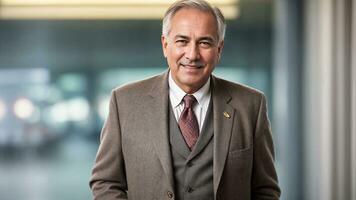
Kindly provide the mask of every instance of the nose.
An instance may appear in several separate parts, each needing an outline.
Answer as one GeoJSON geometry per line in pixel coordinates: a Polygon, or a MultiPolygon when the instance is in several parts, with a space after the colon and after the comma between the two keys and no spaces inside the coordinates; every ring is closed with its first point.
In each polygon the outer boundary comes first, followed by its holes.
{"type": "Polygon", "coordinates": [[[188,45],[186,50],[185,57],[191,61],[199,60],[200,58],[199,49],[197,45],[193,44],[189,45],[188,45]]]}

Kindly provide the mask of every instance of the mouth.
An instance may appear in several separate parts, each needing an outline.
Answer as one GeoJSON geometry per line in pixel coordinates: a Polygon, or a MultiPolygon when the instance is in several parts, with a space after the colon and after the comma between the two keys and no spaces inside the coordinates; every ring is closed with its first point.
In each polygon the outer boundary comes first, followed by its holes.
{"type": "Polygon", "coordinates": [[[189,69],[200,69],[204,67],[200,65],[187,65],[181,64],[182,67],[189,69]]]}

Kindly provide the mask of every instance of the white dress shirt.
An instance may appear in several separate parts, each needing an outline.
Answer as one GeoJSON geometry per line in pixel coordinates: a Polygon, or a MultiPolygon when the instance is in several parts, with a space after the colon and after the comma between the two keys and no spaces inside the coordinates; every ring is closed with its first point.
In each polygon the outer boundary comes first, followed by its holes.
{"type": "MultiPolygon", "coordinates": [[[[193,110],[197,118],[198,123],[199,127],[199,132],[201,132],[207,111],[210,101],[211,96],[210,87],[210,76],[208,80],[198,91],[194,92],[196,93],[190,94],[192,95],[196,98],[197,102],[194,106],[193,110]]],[[[171,104],[176,119],[178,123],[178,121],[182,112],[184,108],[184,104],[183,99],[186,94],[175,82],[172,77],[171,72],[169,72],[169,95],[171,104]]]]}

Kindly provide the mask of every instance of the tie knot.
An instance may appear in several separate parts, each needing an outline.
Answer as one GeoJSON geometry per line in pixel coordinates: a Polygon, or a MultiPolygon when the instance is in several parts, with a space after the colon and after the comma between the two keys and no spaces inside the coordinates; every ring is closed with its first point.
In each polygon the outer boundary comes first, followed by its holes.
{"type": "Polygon", "coordinates": [[[187,108],[192,108],[197,101],[195,97],[192,95],[185,95],[183,99],[183,101],[185,105],[184,107],[187,108]]]}

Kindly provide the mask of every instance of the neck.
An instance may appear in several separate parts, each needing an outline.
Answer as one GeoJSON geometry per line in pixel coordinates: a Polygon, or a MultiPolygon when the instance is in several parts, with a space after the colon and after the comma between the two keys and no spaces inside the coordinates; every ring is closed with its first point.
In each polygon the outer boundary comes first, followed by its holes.
{"type": "Polygon", "coordinates": [[[177,84],[184,92],[188,94],[192,94],[199,90],[203,85],[198,86],[194,87],[193,87],[182,85],[177,84]]]}

